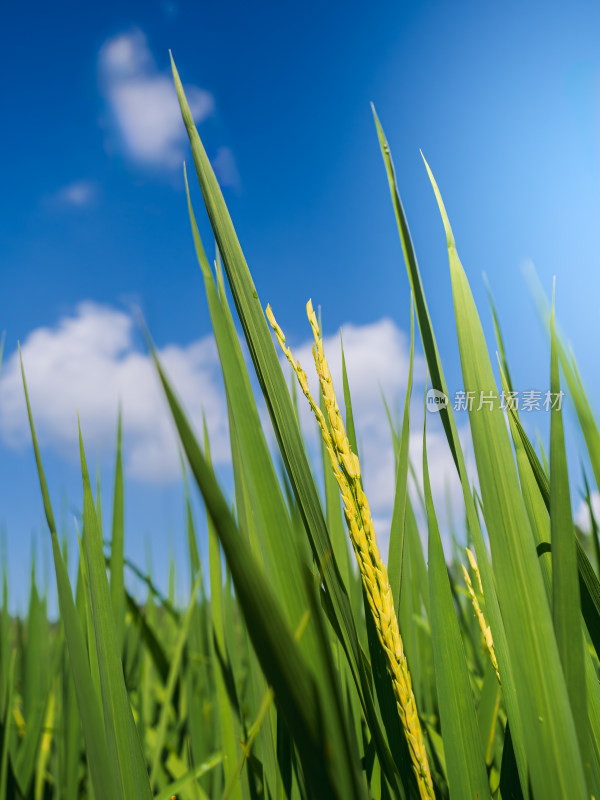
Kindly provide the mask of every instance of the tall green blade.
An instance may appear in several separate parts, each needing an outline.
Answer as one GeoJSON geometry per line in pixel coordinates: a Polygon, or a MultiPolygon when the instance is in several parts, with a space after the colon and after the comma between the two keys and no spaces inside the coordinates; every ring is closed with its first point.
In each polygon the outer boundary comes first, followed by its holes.
{"type": "MultiPolygon", "coordinates": [[[[232,449],[232,460],[236,493],[236,509],[240,532],[247,536],[254,556],[260,559],[260,547],[252,505],[247,489],[234,421],[230,415],[230,434],[232,449]]],[[[283,792],[283,788],[277,765],[276,738],[276,727],[277,713],[274,706],[270,704],[266,722],[262,724],[258,735],[263,767],[263,780],[266,785],[266,791],[276,797],[283,792]]],[[[249,662],[253,695],[253,711],[257,709],[257,704],[267,691],[265,678],[248,636],[245,637],[249,662]]],[[[214,538],[218,547],[218,538],[214,538]]]]}
{"type": "MultiPolygon", "coordinates": [[[[548,476],[525,432],[515,408],[510,407],[508,416],[517,462],[521,487],[533,533],[548,599],[552,603],[552,549],[550,543],[550,486],[548,476]]],[[[579,540],[573,536],[579,575],[579,590],[581,594],[582,611],[591,639],[597,648],[600,641],[600,583],[579,540]]],[[[581,749],[586,755],[584,765],[588,773],[588,786],[596,785],[600,774],[598,752],[600,741],[600,690],[591,653],[584,653],[584,660],[587,712],[595,745],[591,750],[581,749]]],[[[505,374],[506,360],[504,356],[504,365],[500,367],[504,391],[511,391],[505,374]]],[[[578,725],[578,735],[581,741],[584,728],[578,725]]]]}
{"type": "Polygon", "coordinates": [[[112,529],[110,557],[110,589],[113,612],[117,631],[117,637],[119,652],[123,652],[125,617],[124,560],[124,500],[122,450],[122,413],[119,409],[117,436],[117,444],[114,485],[112,529]]]}
{"type": "Polygon", "coordinates": [[[492,407],[483,412],[470,410],[469,415],[474,449],[493,561],[498,595],[513,664],[515,685],[518,693],[532,783],[534,794],[548,798],[583,797],[587,795],[581,756],[536,552],[526,510],[520,489],[509,439],[486,347],[482,328],[467,279],[457,254],[453,236],[440,193],[429,167],[426,163],[446,232],[457,329],[465,391],[493,398],[492,407]]]}
{"type": "MultiPolygon", "coordinates": [[[[574,535],[577,558],[582,611],[587,628],[597,653],[600,653],[600,582],[579,540],[574,535]]],[[[517,415],[511,411],[510,421],[516,432],[515,438],[519,439],[531,466],[531,470],[548,513],[550,512],[550,489],[548,477],[517,415]]],[[[538,556],[542,557],[550,551],[548,535],[537,543],[538,556]]]]}
{"type": "Polygon", "coordinates": [[[323,581],[335,620],[335,628],[341,638],[359,693],[364,712],[389,780],[395,782],[398,778],[390,753],[383,738],[374,707],[368,665],[363,663],[350,601],[341,580],[338,566],[334,557],[320,501],[304,448],[297,420],[267,322],[215,175],[198,134],[176,68],[172,62],[173,75],[184,122],[188,132],[197,175],[209,217],[253,363],[261,387],[291,484],[297,499],[314,558],[323,575],[323,581]]]}
{"type": "MultiPolygon", "coordinates": [[[[47,689],[34,708],[26,712],[27,723],[24,738],[20,746],[18,754],[13,766],[16,778],[23,793],[28,794],[36,766],[37,755],[39,750],[44,732],[44,726],[51,692],[47,689]]],[[[54,679],[60,660],[60,648],[56,646],[47,670],[47,676],[50,682],[54,679]]],[[[34,647],[33,652],[39,657],[40,651],[38,647],[34,647]]],[[[46,641],[50,638],[46,631],[46,641]]]]}
{"type": "Polygon", "coordinates": [[[199,573],[192,588],[187,610],[180,628],[172,655],[167,683],[164,695],[162,699],[162,705],[156,733],[150,778],[150,784],[154,786],[158,774],[163,746],[165,742],[175,687],[179,678],[185,647],[188,639],[196,605],[196,597],[202,577],[199,573]]]}
{"type": "MultiPolygon", "coordinates": [[[[504,695],[511,726],[514,751],[525,800],[529,798],[529,783],[523,731],[519,704],[517,698],[511,660],[507,642],[505,629],[496,594],[496,588],[471,489],[470,479],[466,471],[465,462],[451,406],[449,403],[441,414],[449,445],[455,459],[463,493],[468,529],[475,548],[485,595],[488,614],[504,688],[504,695]]],[[[448,394],[446,383],[431,321],[428,310],[418,265],[397,185],[395,171],[389,146],[378,118],[373,107],[375,122],[405,259],[408,276],[414,300],[419,328],[433,388],[448,394]]]]}
{"type": "Polygon", "coordinates": [[[398,462],[396,474],[396,483],[390,533],[390,538],[388,562],[388,574],[396,608],[399,608],[404,548],[406,503],[407,505],[410,422],[410,403],[412,388],[414,356],[414,307],[411,297],[411,338],[409,368],[400,441],[398,462]]]}
{"type": "Polygon", "coordinates": [[[502,369],[506,378],[507,390],[513,392],[513,384],[507,360],[506,355],[503,337],[501,331],[500,324],[489,283],[484,273],[484,280],[489,300],[498,348],[498,353],[502,369]]]}
{"type": "MultiPolygon", "coordinates": [[[[377,130],[379,142],[385,166],[405,261],[407,268],[425,353],[428,358],[428,366],[433,389],[446,393],[445,388],[445,382],[442,371],[433,330],[429,320],[429,314],[412,240],[401,199],[397,187],[395,173],[390,149],[373,104],[372,110],[377,130]],[[435,358],[428,357],[435,352],[435,358]]],[[[455,450],[455,439],[450,422],[450,417],[447,408],[442,408],[439,413],[445,429],[454,460],[458,468],[458,456],[455,450]]]]}
{"type": "Polygon", "coordinates": [[[51,537],[57,584],[59,607],[67,644],[81,722],[85,739],[89,769],[96,797],[113,797],[117,800],[124,800],[119,782],[116,775],[114,763],[109,757],[102,718],[100,699],[95,692],[90,672],[86,647],[77,610],[74,603],[68,576],[60,548],[51,504],[36,435],[22,361],[21,370],[30,428],[45,514],[51,537]]]}
{"type": "Polygon", "coordinates": [[[227,309],[219,301],[214,280],[201,241],[188,193],[188,207],[197,257],[203,273],[211,318],[221,364],[227,396],[245,469],[245,476],[257,519],[260,542],[266,570],[278,589],[277,594],[283,601],[291,628],[295,629],[306,610],[308,601],[301,585],[289,580],[289,571],[297,572],[302,570],[302,560],[263,431],[239,345],[227,309]]]}
{"type": "MultiPolygon", "coordinates": [[[[209,568],[211,593],[210,600],[210,615],[211,619],[213,658],[216,658],[214,681],[216,685],[216,697],[218,722],[220,730],[226,784],[230,781],[237,764],[239,753],[239,735],[233,709],[228,698],[226,682],[229,659],[225,637],[223,593],[223,581],[221,555],[219,540],[212,518],[207,514],[209,553],[209,568]]],[[[204,433],[205,450],[207,463],[211,467],[208,433],[205,422],[204,433]]],[[[240,787],[237,783],[234,797],[240,797],[240,787]]]]}
{"type": "Polygon", "coordinates": [[[430,616],[438,702],[446,760],[447,774],[451,800],[490,797],[489,785],[475,710],[474,702],[458,620],[456,616],[449,578],[431,492],[427,459],[426,428],[424,423],[423,432],[423,483],[427,512],[429,543],[428,553],[429,569],[430,616]]]}
{"type": "Polygon", "coordinates": [[[10,658],[7,685],[7,699],[5,716],[3,720],[4,730],[0,753],[0,800],[8,800],[7,795],[8,773],[9,765],[8,761],[10,748],[9,746],[11,727],[11,719],[13,704],[13,699],[15,676],[15,667],[17,651],[13,650],[10,658]]]}
{"type": "Polygon", "coordinates": [[[314,679],[308,669],[262,571],[256,562],[249,545],[240,533],[210,467],[205,459],[182,410],[155,355],[155,363],[185,452],[224,551],[247,628],[264,672],[275,693],[275,699],[293,736],[301,758],[305,776],[310,786],[311,796],[325,799],[363,796],[353,778],[355,766],[337,762],[328,751],[327,741],[323,741],[322,716],[322,698],[319,697],[314,679]]]}
{"type": "Polygon", "coordinates": [[[99,665],[106,736],[111,757],[117,765],[124,798],[139,798],[143,800],[151,800],[152,796],[145,761],[125,685],[111,601],[101,537],[94,505],[82,437],[79,429],[79,440],[84,499],[83,512],[85,550],[89,577],[94,629],[99,665]]]}
{"type": "Polygon", "coordinates": [[[550,385],[551,399],[557,398],[551,405],[550,472],[550,510],[552,558],[553,616],[557,642],[574,720],[586,771],[588,786],[592,794],[600,794],[600,787],[596,787],[591,770],[591,758],[586,693],[583,632],[581,628],[581,611],[576,551],[562,416],[558,350],[554,325],[554,295],[551,322],[551,374],[550,385]]]}
{"type": "MultiPolygon", "coordinates": [[[[569,391],[570,398],[573,403],[588,452],[597,487],[600,488],[600,431],[597,425],[579,373],[573,352],[565,345],[556,325],[555,333],[559,357],[569,391]]],[[[545,323],[550,327],[551,315],[543,290],[538,282],[534,282],[533,288],[538,306],[545,323]]]]}
{"type": "MultiPolygon", "coordinates": [[[[299,545],[305,545],[305,540],[298,541],[292,526],[263,432],[248,377],[226,303],[219,302],[213,277],[209,268],[191,206],[188,192],[188,204],[197,256],[204,276],[211,317],[223,373],[230,418],[234,420],[234,430],[242,458],[244,481],[251,499],[266,571],[286,612],[290,627],[295,630],[306,613],[310,600],[301,581],[290,580],[290,575],[302,575],[309,569],[299,545]]],[[[324,654],[318,642],[312,616],[299,644],[308,665],[314,666],[314,674],[325,689],[325,674],[318,665],[324,654]]],[[[331,731],[342,732],[346,726],[337,722],[328,726],[331,731]]],[[[232,658],[238,652],[236,647],[228,649],[232,658]]],[[[326,716],[331,712],[328,704],[323,710],[326,716]]],[[[336,688],[330,683],[329,687],[335,695],[336,688]]],[[[344,742],[340,739],[338,744],[341,748],[344,742]]],[[[232,766],[238,761],[226,762],[232,766]]],[[[234,790],[239,791],[239,783],[234,790]]]]}

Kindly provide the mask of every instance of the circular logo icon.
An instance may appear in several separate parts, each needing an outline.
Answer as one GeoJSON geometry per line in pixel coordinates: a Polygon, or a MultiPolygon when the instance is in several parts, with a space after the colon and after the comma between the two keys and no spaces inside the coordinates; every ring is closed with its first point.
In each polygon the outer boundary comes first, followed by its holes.
{"type": "Polygon", "coordinates": [[[442,409],[447,407],[449,400],[447,395],[439,390],[429,389],[426,396],[426,407],[428,412],[435,413],[439,413],[442,409]]]}

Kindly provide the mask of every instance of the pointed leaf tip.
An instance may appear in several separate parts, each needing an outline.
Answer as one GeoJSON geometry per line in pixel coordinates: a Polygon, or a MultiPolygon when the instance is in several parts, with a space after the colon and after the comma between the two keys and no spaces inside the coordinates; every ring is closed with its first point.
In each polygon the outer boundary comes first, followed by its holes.
{"type": "Polygon", "coordinates": [[[443,200],[439,189],[430,167],[421,149],[420,151],[421,155],[427,170],[438,205],[444,226],[446,235],[448,248],[456,250],[455,242],[453,234],[443,200]]]}

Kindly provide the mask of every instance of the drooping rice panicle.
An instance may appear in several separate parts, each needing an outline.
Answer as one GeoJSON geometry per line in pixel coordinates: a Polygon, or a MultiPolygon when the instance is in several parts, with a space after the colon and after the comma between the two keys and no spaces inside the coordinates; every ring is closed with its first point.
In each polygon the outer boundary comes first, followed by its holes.
{"type": "Polygon", "coordinates": [[[265,311],[281,348],[293,369],[318,422],[342,497],[346,522],[380,643],[384,651],[400,718],[403,726],[421,798],[435,798],[432,780],[403,643],[400,634],[386,567],[381,558],[377,544],[368,500],[362,488],[360,466],[357,455],[352,452],[335,395],[332,378],[324,352],[320,330],[310,299],[307,305],[307,313],[314,337],[313,354],[323,395],[327,419],[314,400],[309,389],[306,374],[285,343],[285,335],[276,321],[270,306],[265,311]]]}
{"type": "MultiPolygon", "coordinates": [[[[495,653],[493,639],[490,626],[487,623],[474,590],[471,579],[465,566],[461,564],[464,578],[480,628],[481,632],[499,683],[501,686],[501,680],[497,661],[495,653]]],[[[467,555],[472,569],[478,579],[481,594],[483,595],[483,591],[479,571],[475,557],[468,547],[466,549],[467,555]]]]}

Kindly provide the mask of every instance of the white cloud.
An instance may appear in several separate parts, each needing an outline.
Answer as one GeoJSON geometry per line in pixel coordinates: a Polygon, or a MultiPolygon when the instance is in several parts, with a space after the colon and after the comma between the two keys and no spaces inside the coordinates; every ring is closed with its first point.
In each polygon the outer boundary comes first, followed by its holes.
{"type": "MultiPolygon", "coordinates": [[[[90,452],[112,454],[119,402],[123,407],[124,453],[128,473],[140,479],[159,482],[177,479],[180,472],[175,433],[150,357],[135,346],[133,319],[124,312],[90,303],[81,303],[73,316],[61,319],[55,327],[35,329],[22,344],[23,361],[40,443],[77,458],[77,409],[80,415],[84,440],[90,452]]],[[[171,345],[160,350],[160,357],[197,429],[202,430],[202,411],[206,414],[211,440],[211,453],[215,463],[226,463],[229,458],[227,420],[216,347],[211,335],[185,346],[171,345]]],[[[5,363],[0,384],[0,434],[7,445],[18,446],[30,441],[17,352],[13,353],[5,363]]]]}
{"type": "MultiPolygon", "coordinates": [[[[175,431],[149,355],[135,344],[135,326],[129,313],[87,302],[79,305],[72,316],[64,317],[52,328],[37,328],[23,341],[22,354],[40,443],[77,459],[77,409],[90,461],[94,454],[113,455],[116,420],[120,402],[123,409],[125,467],[128,475],[150,482],[178,481],[180,472],[175,431]]],[[[386,554],[394,491],[394,459],[391,436],[381,394],[383,392],[394,410],[403,399],[408,373],[409,343],[406,335],[388,318],[366,325],[343,325],[343,339],[365,487],[371,506],[381,550],[386,554]]],[[[198,433],[202,431],[202,411],[206,414],[214,464],[228,464],[230,460],[226,403],[214,337],[208,336],[186,345],[171,345],[160,349],[159,356],[198,433]]],[[[441,528],[447,523],[446,502],[447,491],[456,509],[463,502],[451,455],[437,415],[428,415],[428,456],[433,495],[441,528]]],[[[0,382],[0,435],[6,444],[17,447],[30,442],[17,352],[7,357],[0,382]]],[[[423,406],[425,359],[415,356],[414,402],[411,407],[410,451],[419,480],[421,475],[423,406]]],[[[341,408],[343,401],[339,336],[329,336],[324,342],[341,408]]],[[[303,429],[315,464],[320,444],[308,403],[300,393],[299,404],[303,429]]],[[[307,372],[314,396],[318,390],[309,341],[291,348],[307,372]]]]}
{"type": "Polygon", "coordinates": [[[77,207],[79,208],[88,206],[94,202],[97,192],[96,186],[93,182],[85,180],[80,180],[71,183],[63,187],[54,195],[54,199],[59,205],[77,207]]]}
{"type": "MultiPolygon", "coordinates": [[[[115,131],[126,154],[136,161],[150,165],[168,168],[179,167],[183,159],[187,138],[170,72],[165,74],[159,71],[144,34],[139,29],[110,38],[102,47],[99,54],[99,72],[102,89],[107,99],[115,131]]],[[[213,96],[207,91],[194,86],[186,86],[186,95],[194,119],[197,124],[214,112],[213,96]]]]}

